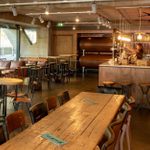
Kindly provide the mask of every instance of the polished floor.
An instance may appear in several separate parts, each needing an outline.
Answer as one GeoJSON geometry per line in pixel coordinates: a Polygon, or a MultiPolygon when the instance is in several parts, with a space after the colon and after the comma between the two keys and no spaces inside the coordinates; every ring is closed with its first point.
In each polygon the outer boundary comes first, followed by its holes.
{"type": "MultiPolygon", "coordinates": [[[[43,101],[46,97],[54,95],[55,96],[56,96],[60,93],[65,90],[68,90],[70,94],[71,97],[73,97],[82,91],[86,91],[95,92],[97,91],[98,75],[98,73],[96,72],[89,73],[91,72],[89,72],[84,75],[84,76],[81,74],[75,75],[77,76],[72,77],[70,83],[64,83],[66,84],[58,83],[52,83],[49,89],[48,88],[46,83],[43,83],[42,90],[43,88],[42,92],[40,91],[35,92],[32,102],[34,104],[39,103],[37,102],[43,101]]],[[[139,109],[141,110],[134,109],[132,113],[131,128],[131,150],[150,150],[150,109],[139,109]]],[[[9,112],[13,110],[11,106],[11,103],[9,103],[9,112]]],[[[28,122],[30,122],[29,116],[28,118],[28,122]]]]}

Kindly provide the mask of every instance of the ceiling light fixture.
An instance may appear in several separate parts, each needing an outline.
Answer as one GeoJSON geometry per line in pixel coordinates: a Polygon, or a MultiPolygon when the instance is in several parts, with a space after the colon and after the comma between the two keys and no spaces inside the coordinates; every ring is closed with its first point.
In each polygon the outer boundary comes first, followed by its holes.
{"type": "Polygon", "coordinates": [[[31,22],[32,25],[34,25],[36,21],[36,18],[34,17],[31,22]]]}
{"type": "Polygon", "coordinates": [[[49,15],[49,6],[47,5],[45,10],[45,14],[48,15],[49,15]]]}
{"type": "Polygon", "coordinates": [[[17,15],[17,10],[15,6],[13,6],[12,5],[11,10],[13,14],[13,16],[17,16],[18,14],[17,15]]]}
{"type": "Polygon", "coordinates": [[[40,14],[39,19],[41,23],[44,23],[44,20],[40,14]]]}
{"type": "Polygon", "coordinates": [[[78,17],[75,19],[75,22],[79,23],[78,22],[80,21],[78,17]]]}
{"type": "Polygon", "coordinates": [[[51,26],[51,21],[48,21],[47,26],[47,28],[50,28],[51,26]]]}
{"type": "Polygon", "coordinates": [[[96,3],[94,3],[96,2],[92,3],[91,7],[92,11],[92,13],[96,13],[96,3]]]}

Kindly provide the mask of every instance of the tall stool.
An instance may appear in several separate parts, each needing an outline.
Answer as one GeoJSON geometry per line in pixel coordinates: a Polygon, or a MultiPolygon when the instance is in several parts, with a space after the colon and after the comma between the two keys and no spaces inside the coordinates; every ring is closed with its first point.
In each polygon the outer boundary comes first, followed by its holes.
{"type": "Polygon", "coordinates": [[[134,85],[130,82],[126,81],[127,82],[117,82],[119,83],[116,83],[120,85],[122,90],[121,94],[124,94],[126,98],[126,100],[127,98],[128,100],[131,95],[131,86],[134,85]]]}
{"type": "Polygon", "coordinates": [[[103,93],[112,94],[117,94],[117,91],[115,87],[114,88],[115,82],[111,81],[104,81],[102,82],[103,86],[104,90],[103,88],[103,93]]]}
{"type": "Polygon", "coordinates": [[[139,84],[139,85],[142,92],[142,97],[141,101],[144,105],[144,101],[146,101],[150,107],[150,101],[148,97],[148,95],[150,87],[150,83],[143,83],[139,84]]]}

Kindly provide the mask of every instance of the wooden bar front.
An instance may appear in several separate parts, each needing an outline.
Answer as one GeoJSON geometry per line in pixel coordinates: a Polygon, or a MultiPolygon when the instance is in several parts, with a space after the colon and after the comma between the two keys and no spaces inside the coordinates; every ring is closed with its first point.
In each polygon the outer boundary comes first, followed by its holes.
{"type": "Polygon", "coordinates": [[[142,97],[142,92],[139,86],[140,83],[150,83],[150,66],[145,66],[127,65],[111,65],[107,63],[104,63],[99,65],[99,78],[98,85],[101,86],[103,81],[107,81],[120,82],[128,82],[132,83],[131,90],[131,94],[136,100],[136,102],[139,102],[142,97]]]}
{"type": "Polygon", "coordinates": [[[0,150],[14,150],[12,149],[19,150],[58,150],[93,150],[101,139],[107,127],[113,119],[118,111],[124,100],[124,96],[122,95],[105,94],[95,93],[83,92],[78,95],[65,104],[54,111],[44,118],[10,140],[4,144],[0,146],[0,150]],[[64,145],[57,145],[41,137],[42,133],[50,133],[68,142],[64,145]]]}

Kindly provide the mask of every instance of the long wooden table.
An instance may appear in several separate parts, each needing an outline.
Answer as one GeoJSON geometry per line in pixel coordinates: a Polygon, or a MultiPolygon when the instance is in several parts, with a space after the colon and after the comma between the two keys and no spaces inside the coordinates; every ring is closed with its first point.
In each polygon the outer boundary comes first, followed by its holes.
{"type": "Polygon", "coordinates": [[[68,102],[51,113],[40,121],[33,125],[4,144],[0,146],[0,150],[14,150],[12,149],[19,150],[58,150],[93,150],[101,139],[105,131],[105,130],[116,114],[118,110],[122,104],[124,100],[124,95],[119,95],[105,94],[85,92],[82,92],[73,98],[68,102]],[[51,142],[47,140],[42,138],[41,134],[48,132],[62,139],[68,143],[60,146],[56,145],[51,142]]]}

